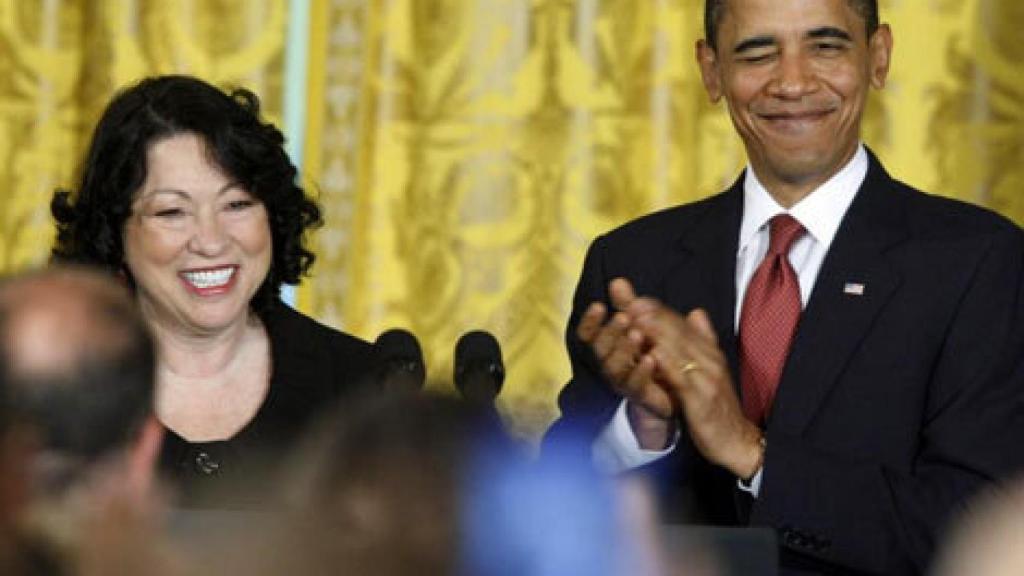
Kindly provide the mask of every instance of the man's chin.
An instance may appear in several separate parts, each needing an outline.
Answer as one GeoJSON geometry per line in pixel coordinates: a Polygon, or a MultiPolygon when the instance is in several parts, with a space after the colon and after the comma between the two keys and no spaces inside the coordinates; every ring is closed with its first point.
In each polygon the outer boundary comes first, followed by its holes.
{"type": "Polygon", "coordinates": [[[791,153],[783,155],[777,154],[770,156],[768,168],[776,179],[789,185],[800,185],[817,182],[823,182],[835,174],[841,169],[841,165],[833,155],[811,150],[796,150],[791,153]]]}

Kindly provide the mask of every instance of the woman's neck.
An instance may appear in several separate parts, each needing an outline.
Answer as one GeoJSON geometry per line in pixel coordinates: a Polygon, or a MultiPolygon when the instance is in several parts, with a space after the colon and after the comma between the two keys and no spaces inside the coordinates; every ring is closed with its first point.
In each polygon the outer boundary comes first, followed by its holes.
{"type": "Polygon", "coordinates": [[[254,313],[217,331],[190,331],[178,326],[169,326],[161,322],[152,320],[148,322],[153,334],[159,353],[158,367],[161,372],[177,378],[190,379],[208,379],[228,372],[232,364],[240,358],[240,351],[262,335],[262,325],[254,313]]]}

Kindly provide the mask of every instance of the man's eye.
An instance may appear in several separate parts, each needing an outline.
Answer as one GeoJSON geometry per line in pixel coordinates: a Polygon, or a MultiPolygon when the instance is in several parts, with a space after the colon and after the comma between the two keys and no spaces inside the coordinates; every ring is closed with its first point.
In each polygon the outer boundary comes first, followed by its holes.
{"type": "Polygon", "coordinates": [[[845,49],[845,45],[839,44],[837,43],[823,42],[815,44],[815,49],[818,53],[827,54],[837,54],[845,49]]]}
{"type": "Polygon", "coordinates": [[[763,63],[768,61],[775,55],[771,53],[760,53],[758,54],[753,54],[742,56],[740,59],[741,62],[750,64],[754,64],[763,63]]]}

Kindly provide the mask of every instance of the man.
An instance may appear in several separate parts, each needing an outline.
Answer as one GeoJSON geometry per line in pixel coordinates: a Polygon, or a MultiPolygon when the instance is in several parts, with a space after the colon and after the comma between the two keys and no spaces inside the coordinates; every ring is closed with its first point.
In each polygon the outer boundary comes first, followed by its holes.
{"type": "Polygon", "coordinates": [[[697,43],[697,58],[711,101],[724,100],[748,154],[749,167],[731,188],[718,196],[644,217],[595,240],[588,253],[566,335],[574,376],[559,398],[563,416],[548,436],[574,431],[592,437],[595,461],[611,470],[649,469],[669,493],[666,509],[684,507],[687,519],[711,523],[766,525],[778,530],[784,573],[922,573],[951,514],[970,493],[1022,464],[1022,380],[1018,368],[1024,358],[1024,238],[1018,227],[983,209],[924,194],[893,180],[860,141],[861,117],[869,89],[884,87],[892,48],[891,29],[878,23],[877,3],[870,0],[707,0],[705,39],[697,43]]]}
{"type": "Polygon", "coordinates": [[[150,496],[162,429],[153,417],[154,351],[150,336],[139,318],[126,289],[104,275],[82,269],[53,268],[0,280],[0,351],[8,396],[16,427],[33,439],[34,447],[30,471],[36,496],[53,496],[84,485],[109,484],[133,498],[145,499],[150,496]]]}
{"type": "Polygon", "coordinates": [[[19,494],[19,504],[8,514],[17,520],[17,531],[5,566],[20,566],[24,572],[131,570],[132,562],[143,562],[148,573],[158,573],[155,515],[160,511],[155,494],[155,463],[164,431],[153,415],[154,347],[125,287],[103,274],[76,268],[51,268],[0,279],[0,383],[12,420],[2,433],[4,454],[17,456],[18,465],[5,465],[5,493],[19,494]]]}

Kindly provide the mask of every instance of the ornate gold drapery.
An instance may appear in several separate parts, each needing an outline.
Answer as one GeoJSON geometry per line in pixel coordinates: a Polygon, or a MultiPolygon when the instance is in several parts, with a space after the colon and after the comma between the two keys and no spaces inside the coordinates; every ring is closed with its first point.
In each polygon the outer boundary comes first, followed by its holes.
{"type": "Polygon", "coordinates": [[[151,74],[178,72],[198,75],[217,83],[249,86],[263,96],[271,116],[280,112],[280,73],[287,9],[284,0],[162,0],[158,1],[128,0],[65,1],[57,0],[0,0],[0,109],[0,270],[16,269],[42,261],[46,257],[53,233],[47,206],[54,187],[74,187],[75,172],[97,118],[116,89],[151,74]]]}
{"type": "MultiPolygon", "coordinates": [[[[303,163],[304,179],[320,196],[329,225],[315,237],[319,258],[314,278],[299,291],[300,308],[370,340],[388,326],[408,326],[421,338],[434,379],[450,381],[452,348],[459,334],[474,327],[493,331],[503,343],[509,375],[502,403],[516,431],[533,436],[555,415],[554,396],[568,375],[561,334],[585,246],[595,235],[644,212],[711,194],[729,183],[745,160],[723,109],[707,104],[691,54],[699,32],[702,4],[695,0],[310,0],[309,29],[289,38],[287,22],[295,3],[282,0],[0,0],[0,126],[0,269],[12,270],[44,260],[52,233],[46,204],[55,185],[69,186],[93,123],[114,89],[145,75],[177,71],[199,75],[218,84],[245,85],[260,94],[272,119],[282,115],[284,83],[283,54],[287,44],[301,43],[309,54],[303,163]]],[[[894,174],[921,188],[983,204],[1024,223],[1024,29],[1024,5],[1013,0],[883,0],[883,19],[893,24],[897,50],[889,87],[872,98],[864,136],[894,174]]]]}

